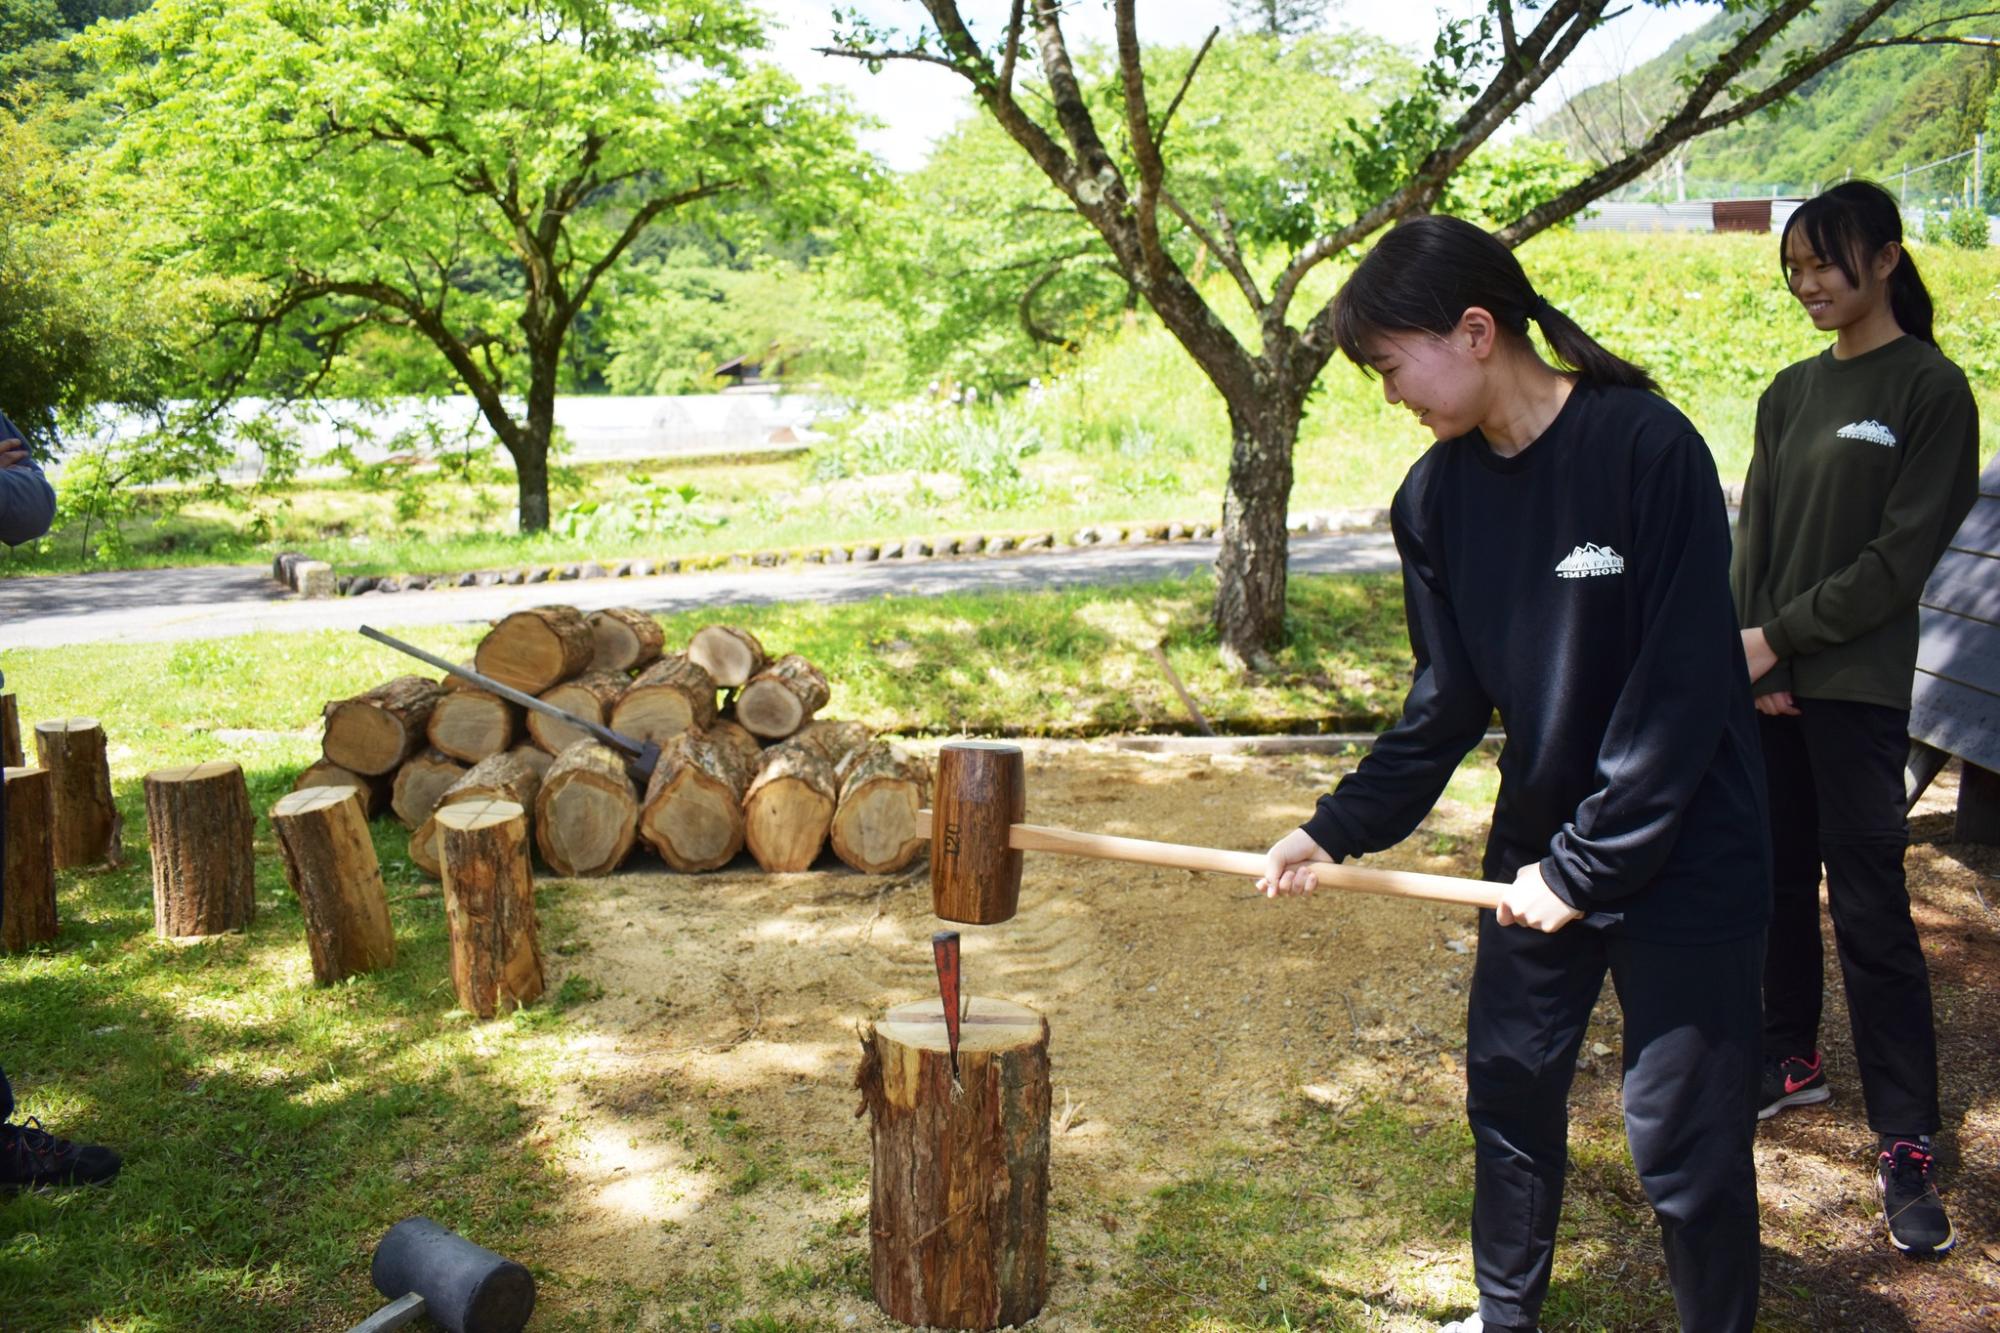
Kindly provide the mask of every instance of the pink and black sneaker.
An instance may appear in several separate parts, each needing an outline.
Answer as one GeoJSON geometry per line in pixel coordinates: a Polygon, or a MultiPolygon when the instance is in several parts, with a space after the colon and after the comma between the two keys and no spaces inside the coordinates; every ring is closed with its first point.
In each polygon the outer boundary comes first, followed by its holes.
{"type": "Polygon", "coordinates": [[[1877,1184],[1892,1245],[1911,1259],[1942,1256],[1954,1246],[1957,1236],[1932,1182],[1934,1161],[1929,1136],[1910,1138],[1883,1136],[1878,1161],[1877,1184]]]}
{"type": "Polygon", "coordinates": [[[1783,1109],[1823,1103],[1831,1099],[1831,1090],[1824,1076],[1821,1053],[1815,1050],[1810,1057],[1790,1057],[1766,1066],[1763,1075],[1759,1103],[1758,1120],[1770,1119],[1783,1109]]]}

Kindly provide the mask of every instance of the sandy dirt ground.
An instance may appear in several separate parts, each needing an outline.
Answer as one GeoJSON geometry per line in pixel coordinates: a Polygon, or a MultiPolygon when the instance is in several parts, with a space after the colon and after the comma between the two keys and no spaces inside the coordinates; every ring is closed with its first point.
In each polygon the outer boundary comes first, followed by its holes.
{"type": "MultiPolygon", "coordinates": [[[[642,870],[566,888],[568,939],[550,954],[550,986],[588,987],[536,1129],[569,1181],[541,1264],[546,1312],[583,1327],[656,1328],[730,1275],[744,1291],[743,1310],[834,1329],[896,1329],[850,1280],[866,1278],[868,1137],[852,1085],[860,1025],[895,1003],[935,995],[927,870],[869,878],[827,861],[809,873],[767,877],[748,862],[697,878],[642,870]]],[[[1152,1191],[1199,1169],[1224,1144],[1257,1144],[1300,1102],[1389,1096],[1453,1109],[1462,1102],[1463,1006],[1476,924],[1471,910],[1349,895],[1267,902],[1244,880],[1030,855],[1017,918],[1003,925],[963,928],[966,987],[1040,1009],[1053,1032],[1052,1285],[1038,1328],[1061,1333],[1098,1327],[1091,1314],[1130,1262],[1152,1191]]],[[[1821,1287],[1800,1301],[1843,1327],[1953,1329],[2000,1326],[2000,1107],[1990,1083],[2000,1005],[2000,942],[1988,904],[2000,907],[1999,855],[1949,844],[1950,776],[1920,806],[1911,876],[1939,984],[1947,1089],[1947,1182],[1965,1244],[1948,1266],[1899,1264],[1879,1241],[1854,1083],[1828,1108],[1785,1116],[1759,1136],[1765,1210],[1812,1214],[1808,1253],[1770,1252],[1766,1281],[1821,1287]]],[[[1257,851],[1292,825],[1350,761],[1326,757],[1158,757],[1084,743],[1028,742],[1029,821],[1257,851]]],[[[1445,800],[1417,836],[1368,864],[1471,875],[1484,834],[1486,804],[1445,800]]],[[[1616,1077],[1580,1078],[1577,1115],[1617,1124],[1616,1077]]],[[[1435,1238],[1442,1280],[1472,1299],[1464,1234],[1435,1238]]],[[[1834,1068],[1850,1067],[1837,988],[1829,996],[1826,1045],[1834,1068]]],[[[1616,1045],[1615,1015],[1607,1001],[1592,1034],[1616,1045]]],[[[1642,1264],[1658,1250],[1642,1235],[1633,1252],[1642,1264]]],[[[1385,1329],[1428,1327],[1386,1315],[1385,1329]]]]}

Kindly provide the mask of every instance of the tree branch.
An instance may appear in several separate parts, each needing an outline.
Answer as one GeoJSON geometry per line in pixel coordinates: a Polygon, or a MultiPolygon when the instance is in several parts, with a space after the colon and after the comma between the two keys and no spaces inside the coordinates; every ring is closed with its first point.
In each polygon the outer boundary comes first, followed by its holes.
{"type": "Polygon", "coordinates": [[[1180,86],[1171,100],[1155,136],[1156,144],[1163,145],[1170,124],[1204,59],[1220,32],[1219,25],[1212,28],[1197,52],[1180,86]]]}
{"type": "MultiPolygon", "coordinates": [[[[1211,234],[1181,205],[1172,193],[1163,191],[1161,198],[1170,211],[1215,257],[1236,282],[1254,312],[1261,315],[1266,303],[1254,277],[1245,264],[1230,232],[1224,231],[1224,239],[1211,234]]],[[[1219,219],[1227,227],[1226,214],[1219,219]]]]}

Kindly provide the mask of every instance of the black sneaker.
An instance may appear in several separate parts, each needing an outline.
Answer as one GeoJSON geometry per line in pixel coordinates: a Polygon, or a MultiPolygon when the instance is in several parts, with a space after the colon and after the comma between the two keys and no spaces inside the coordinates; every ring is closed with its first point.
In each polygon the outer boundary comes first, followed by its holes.
{"type": "Polygon", "coordinates": [[[21,1124],[0,1124],[0,1189],[14,1190],[102,1183],[112,1179],[122,1167],[122,1157],[113,1149],[56,1138],[31,1117],[21,1124]]]}
{"type": "Polygon", "coordinates": [[[1879,1154],[1877,1181],[1892,1245],[1911,1258],[1939,1256],[1955,1246],[1956,1234],[1931,1181],[1933,1158],[1927,1137],[1921,1140],[1897,1139],[1884,1148],[1879,1154]]]}
{"type": "Polygon", "coordinates": [[[1821,1053],[1815,1049],[1810,1058],[1790,1057],[1765,1066],[1762,1080],[1758,1120],[1770,1119],[1783,1109],[1827,1102],[1832,1095],[1823,1073],[1821,1053]]]}

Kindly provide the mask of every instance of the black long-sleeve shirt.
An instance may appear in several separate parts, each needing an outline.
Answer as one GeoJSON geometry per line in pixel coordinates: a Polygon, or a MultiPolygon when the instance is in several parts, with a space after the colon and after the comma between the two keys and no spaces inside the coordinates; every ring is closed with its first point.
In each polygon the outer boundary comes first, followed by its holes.
{"type": "Polygon", "coordinates": [[[1658,941],[1714,941],[1762,929],[1769,914],[1769,865],[1761,754],[1728,580],[1731,536],[1712,454],[1684,415],[1649,392],[1579,384],[1549,429],[1516,456],[1498,456],[1478,432],[1434,445],[1409,472],[1391,508],[1417,670],[1400,720],[1317,808],[1304,830],[1335,859],[1390,847],[1414,831],[1498,709],[1508,736],[1498,764],[1502,780],[1482,872],[1488,880],[1510,881],[1521,866],[1538,860],[1549,888],[1600,926],[1658,941]]]}

